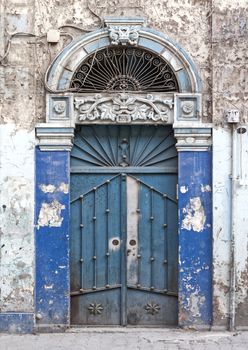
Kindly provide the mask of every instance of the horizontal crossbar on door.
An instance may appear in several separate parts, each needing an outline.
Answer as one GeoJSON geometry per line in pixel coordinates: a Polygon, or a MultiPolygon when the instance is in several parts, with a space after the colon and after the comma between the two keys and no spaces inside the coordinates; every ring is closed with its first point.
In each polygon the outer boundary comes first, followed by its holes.
{"type": "Polygon", "coordinates": [[[107,287],[105,286],[106,287],[101,287],[94,289],[93,288],[89,289],[82,289],[75,291],[71,291],[70,295],[73,296],[81,295],[86,294],[92,293],[99,292],[107,290],[116,289],[121,287],[121,284],[116,284],[118,285],[112,285],[111,287],[111,285],[107,287]]]}
{"type": "Polygon", "coordinates": [[[164,173],[164,174],[168,173],[177,174],[178,170],[176,167],[124,167],[92,167],[86,168],[82,166],[72,166],[70,170],[71,174],[78,173],[86,174],[99,173],[139,173],[143,174],[156,173],[164,173]]]}
{"type": "Polygon", "coordinates": [[[173,296],[178,296],[178,294],[176,292],[162,289],[162,290],[160,289],[145,287],[134,285],[127,285],[127,288],[132,289],[143,291],[146,291],[150,293],[150,292],[155,293],[168,295],[173,296]]]}

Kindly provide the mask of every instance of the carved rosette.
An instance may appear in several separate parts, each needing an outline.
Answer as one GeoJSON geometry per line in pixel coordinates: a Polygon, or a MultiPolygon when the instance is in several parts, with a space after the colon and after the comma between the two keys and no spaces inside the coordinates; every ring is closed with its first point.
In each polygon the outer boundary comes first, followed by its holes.
{"type": "Polygon", "coordinates": [[[175,111],[176,109],[175,121],[189,121],[190,123],[193,121],[200,121],[201,115],[201,98],[200,94],[176,94],[175,101],[175,111]]]}
{"type": "Polygon", "coordinates": [[[47,96],[47,121],[65,121],[70,119],[71,109],[71,101],[69,97],[68,96],[50,95],[51,96],[47,96]]]}
{"type": "Polygon", "coordinates": [[[104,308],[103,307],[101,303],[91,303],[88,308],[90,314],[94,315],[95,316],[100,315],[102,312],[104,308]]]}
{"type": "Polygon", "coordinates": [[[151,302],[149,303],[147,303],[147,305],[145,307],[146,312],[149,314],[154,315],[158,314],[161,308],[160,308],[159,304],[151,302]]]}
{"type": "Polygon", "coordinates": [[[158,122],[167,123],[170,110],[173,108],[173,100],[151,95],[141,96],[133,95],[125,93],[121,93],[111,96],[102,96],[100,93],[93,96],[84,98],[79,97],[75,97],[74,102],[76,113],[76,118],[78,123],[100,121],[123,123],[140,123],[140,121],[149,122],[158,122]]]}

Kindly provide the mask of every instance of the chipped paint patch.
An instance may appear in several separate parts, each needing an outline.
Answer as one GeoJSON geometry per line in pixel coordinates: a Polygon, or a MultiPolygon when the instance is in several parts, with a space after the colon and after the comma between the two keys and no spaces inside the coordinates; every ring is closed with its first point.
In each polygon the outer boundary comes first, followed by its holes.
{"type": "Polygon", "coordinates": [[[182,229],[185,229],[190,231],[192,230],[196,232],[200,232],[203,231],[206,220],[206,217],[204,208],[201,201],[200,197],[193,197],[195,198],[190,198],[190,201],[185,208],[183,208],[184,219],[182,221],[182,229]]]}
{"type": "Polygon", "coordinates": [[[201,188],[201,192],[204,192],[202,193],[207,192],[211,192],[211,186],[209,185],[203,185],[202,183],[201,188]]]}
{"type": "Polygon", "coordinates": [[[46,226],[53,227],[61,227],[61,226],[63,219],[61,216],[61,211],[65,209],[65,206],[60,203],[56,200],[52,201],[54,202],[48,203],[42,203],[42,204],[39,215],[38,222],[38,226],[42,226],[42,227],[46,226]]]}
{"type": "Polygon", "coordinates": [[[181,186],[180,188],[180,192],[184,194],[184,193],[188,192],[188,187],[186,186],[181,186]]]}
{"type": "Polygon", "coordinates": [[[116,251],[120,249],[120,240],[118,236],[117,237],[113,237],[110,239],[109,240],[109,251],[116,251]]]}
{"type": "Polygon", "coordinates": [[[192,292],[189,298],[189,308],[191,312],[191,314],[195,317],[201,317],[201,311],[200,309],[202,305],[204,305],[206,299],[205,296],[199,295],[198,291],[195,291],[193,294],[192,292]]]}
{"type": "Polygon", "coordinates": [[[49,285],[45,285],[44,288],[47,289],[52,289],[53,288],[53,284],[49,285]]]}
{"type": "Polygon", "coordinates": [[[69,185],[63,182],[62,182],[58,188],[57,191],[63,192],[63,193],[67,194],[69,191],[69,185]]]}
{"type": "Polygon", "coordinates": [[[137,181],[133,178],[127,176],[126,180],[127,188],[127,218],[128,216],[127,225],[127,278],[130,284],[134,284],[134,285],[138,283],[137,276],[137,270],[138,266],[137,264],[138,244],[139,246],[138,237],[138,230],[139,214],[136,209],[139,208],[139,185],[137,181]]]}
{"type": "Polygon", "coordinates": [[[57,187],[51,184],[45,185],[47,184],[42,184],[38,187],[40,188],[42,192],[47,193],[62,192],[66,194],[70,193],[69,192],[69,185],[63,182],[61,182],[61,184],[57,187]]]}
{"type": "Polygon", "coordinates": [[[42,192],[47,193],[54,193],[56,189],[57,188],[53,185],[49,184],[49,185],[42,184],[38,187],[40,188],[42,192]]]}

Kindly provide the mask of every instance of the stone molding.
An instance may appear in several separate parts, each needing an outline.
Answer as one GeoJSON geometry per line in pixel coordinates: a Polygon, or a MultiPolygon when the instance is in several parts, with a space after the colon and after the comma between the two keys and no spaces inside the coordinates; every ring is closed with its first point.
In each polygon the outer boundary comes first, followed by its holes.
{"type": "Polygon", "coordinates": [[[194,126],[190,127],[178,127],[174,128],[174,135],[177,140],[176,147],[178,151],[208,151],[210,148],[212,144],[212,128],[211,124],[207,125],[200,124],[198,127],[194,126]]]}
{"type": "Polygon", "coordinates": [[[36,126],[36,135],[39,141],[38,145],[41,151],[71,151],[73,145],[74,131],[74,127],[66,125],[62,126],[63,125],[57,125],[49,123],[43,123],[45,124],[40,124],[36,126]]]}

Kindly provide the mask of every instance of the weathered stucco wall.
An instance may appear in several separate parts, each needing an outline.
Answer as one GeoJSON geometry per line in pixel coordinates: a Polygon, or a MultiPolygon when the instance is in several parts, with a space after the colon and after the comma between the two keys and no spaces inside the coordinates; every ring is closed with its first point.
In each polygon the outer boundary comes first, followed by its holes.
{"type": "Polygon", "coordinates": [[[231,134],[229,128],[223,129],[217,128],[213,130],[213,311],[214,323],[219,326],[227,324],[229,315],[229,296],[230,274],[230,236],[231,222],[230,217],[231,207],[230,203],[231,197],[231,181],[230,177],[231,171],[231,134]]]}
{"type": "Polygon", "coordinates": [[[34,145],[35,141],[34,136],[34,132],[29,132],[23,129],[19,130],[12,124],[0,126],[0,225],[1,229],[0,234],[0,276],[1,280],[0,299],[0,312],[15,311],[33,311],[34,264],[34,238],[33,231],[34,209],[34,145]]]}
{"type": "MultiPolygon", "coordinates": [[[[163,32],[181,45],[193,59],[201,77],[203,88],[203,113],[204,121],[213,121],[215,125],[213,136],[213,217],[214,221],[213,232],[214,249],[213,253],[214,271],[213,279],[214,325],[227,325],[229,307],[230,235],[230,221],[229,217],[230,203],[231,143],[230,127],[225,124],[225,110],[232,108],[239,109],[243,122],[247,121],[248,97],[248,50],[248,0],[170,0],[162,2],[158,0],[117,1],[107,0],[99,2],[95,0],[86,1],[76,0],[2,0],[0,4],[0,36],[5,39],[0,41],[0,57],[6,57],[0,60],[0,75],[1,171],[0,175],[1,191],[0,221],[1,225],[1,261],[0,270],[1,286],[0,309],[4,311],[32,311],[33,299],[33,267],[34,255],[33,232],[33,216],[34,198],[33,194],[34,164],[34,125],[45,120],[44,72],[54,57],[72,38],[102,26],[102,16],[136,15],[146,17],[148,26],[163,32]],[[60,28],[61,38],[58,44],[48,44],[46,40],[47,30],[60,28]],[[65,25],[75,25],[85,30],[69,27],[65,25]]],[[[237,320],[240,325],[246,325],[247,306],[247,239],[246,222],[248,185],[237,185],[237,270],[237,320]]],[[[244,135],[242,148],[248,143],[244,135]]],[[[241,162],[248,163],[245,156],[241,162]]],[[[245,147],[242,154],[247,154],[245,147]]],[[[244,168],[244,174],[248,173],[244,168]]]]}
{"type": "Polygon", "coordinates": [[[44,120],[44,97],[43,80],[45,70],[55,55],[74,37],[83,34],[83,30],[62,26],[67,25],[76,25],[86,30],[96,29],[102,26],[101,16],[112,15],[141,15],[147,19],[147,25],[168,35],[185,49],[194,61],[201,76],[203,87],[203,114],[205,119],[209,121],[213,117],[216,124],[222,123],[225,109],[229,108],[238,107],[242,113],[244,120],[247,107],[247,97],[248,81],[246,72],[248,61],[247,47],[248,35],[247,21],[248,11],[247,0],[215,0],[211,1],[205,0],[143,1],[104,1],[100,3],[94,0],[88,2],[79,0],[69,1],[45,0],[41,1],[25,0],[2,0],[1,9],[2,16],[0,24],[0,30],[5,39],[0,45],[0,53],[3,57],[7,41],[11,34],[18,32],[35,34],[35,36],[18,35],[11,38],[11,44],[8,55],[1,66],[1,96],[5,95],[5,100],[1,107],[1,122],[7,122],[11,120],[32,127],[37,120],[44,120]],[[46,43],[46,34],[48,30],[59,28],[61,32],[61,41],[56,45],[46,43]],[[24,104],[27,113],[20,115],[18,111],[24,104]]]}

